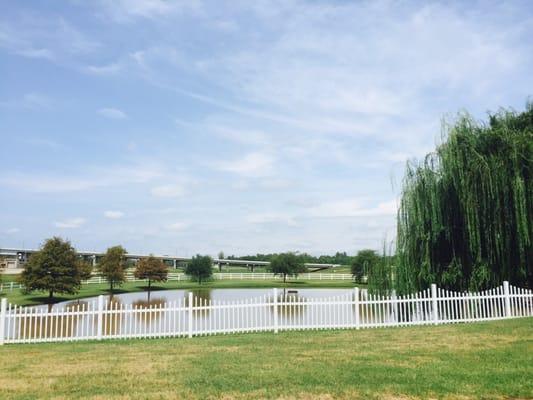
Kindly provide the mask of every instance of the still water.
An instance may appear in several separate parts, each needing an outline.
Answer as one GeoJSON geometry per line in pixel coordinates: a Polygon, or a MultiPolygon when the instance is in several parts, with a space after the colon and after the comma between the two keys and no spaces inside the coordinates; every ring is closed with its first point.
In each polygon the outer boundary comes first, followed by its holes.
{"type": "MultiPolygon", "coordinates": [[[[204,289],[178,290],[171,290],[129,293],[110,295],[104,297],[108,305],[119,305],[137,307],[158,307],[166,303],[177,301],[187,301],[190,291],[199,303],[236,301],[259,298],[272,295],[273,289],[264,288],[240,289],[214,289],[206,288],[204,289]]],[[[321,288],[305,288],[299,289],[288,288],[277,290],[280,297],[303,300],[308,299],[330,298],[336,296],[343,295],[353,292],[349,289],[321,288]]],[[[97,297],[62,302],[51,305],[36,306],[36,308],[51,310],[71,309],[81,304],[85,304],[96,302],[97,297]]]]}
{"type": "Polygon", "coordinates": [[[100,312],[97,297],[20,309],[9,310],[7,336],[12,341],[43,340],[58,338],[79,338],[111,337],[184,336],[190,333],[201,334],[271,330],[275,326],[285,329],[297,329],[307,327],[346,327],[353,326],[355,315],[353,299],[354,291],[350,289],[303,288],[299,289],[278,289],[278,295],[275,300],[273,289],[211,289],[177,290],[128,293],[106,296],[100,312]],[[189,293],[193,293],[193,303],[189,304],[189,293]]]}

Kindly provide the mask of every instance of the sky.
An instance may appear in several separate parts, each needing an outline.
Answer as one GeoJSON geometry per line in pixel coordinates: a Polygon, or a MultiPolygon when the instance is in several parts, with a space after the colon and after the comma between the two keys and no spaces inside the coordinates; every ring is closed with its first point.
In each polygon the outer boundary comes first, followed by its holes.
{"type": "Polygon", "coordinates": [[[525,1],[412,2],[408,1],[203,1],[124,0],[16,1],[0,0],[0,247],[36,248],[54,234],[68,239],[80,250],[100,251],[120,243],[130,252],[185,256],[223,253],[239,255],[297,250],[315,255],[345,251],[352,254],[363,248],[379,249],[395,237],[395,217],[406,160],[420,160],[442,140],[442,126],[466,110],[479,121],[503,107],[523,110],[533,88],[533,2],[525,1]]]}

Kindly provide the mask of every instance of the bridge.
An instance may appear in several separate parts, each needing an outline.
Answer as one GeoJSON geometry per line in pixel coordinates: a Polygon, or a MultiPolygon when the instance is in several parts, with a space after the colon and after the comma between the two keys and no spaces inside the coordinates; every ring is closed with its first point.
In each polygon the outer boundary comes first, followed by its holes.
{"type": "MultiPolygon", "coordinates": [[[[5,273],[18,273],[23,269],[24,265],[32,254],[39,250],[33,249],[9,248],[0,248],[0,256],[5,260],[6,266],[5,273]]],[[[225,259],[213,258],[213,265],[221,271],[223,266],[237,266],[249,268],[253,272],[254,268],[259,267],[267,267],[271,262],[265,261],[230,259],[225,259]]],[[[161,260],[170,268],[177,269],[185,266],[188,261],[190,261],[190,257],[184,257],[165,255],[152,255],[161,260]]],[[[84,251],[77,251],[79,257],[95,266],[105,254],[104,252],[84,251]]],[[[312,272],[334,268],[341,265],[337,264],[305,263],[306,267],[312,272]]],[[[141,258],[149,257],[148,255],[126,253],[126,260],[135,265],[141,258]]]]}

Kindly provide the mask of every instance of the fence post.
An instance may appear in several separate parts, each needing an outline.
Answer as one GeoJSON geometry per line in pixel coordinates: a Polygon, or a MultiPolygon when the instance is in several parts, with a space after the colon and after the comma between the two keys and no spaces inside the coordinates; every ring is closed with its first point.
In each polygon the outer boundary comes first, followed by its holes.
{"type": "Polygon", "coordinates": [[[14,282],[10,282],[10,291],[13,291],[14,286],[14,282]]]}
{"type": "Polygon", "coordinates": [[[394,319],[394,324],[397,325],[398,325],[398,306],[396,290],[394,288],[391,293],[392,306],[392,310],[394,319]]]}
{"type": "Polygon", "coordinates": [[[437,306],[437,287],[438,286],[433,283],[431,285],[431,299],[433,314],[433,322],[436,326],[439,322],[439,310],[437,306]]]}
{"type": "Polygon", "coordinates": [[[6,324],[7,304],[7,298],[2,298],[1,302],[0,311],[0,345],[4,345],[5,341],[5,328],[6,324]]]}
{"type": "Polygon", "coordinates": [[[192,339],[193,333],[192,325],[193,323],[193,293],[189,291],[189,295],[188,300],[189,300],[188,309],[188,337],[192,339]]]}
{"type": "Polygon", "coordinates": [[[359,287],[355,287],[354,290],[354,297],[355,317],[355,327],[356,329],[360,329],[360,313],[359,306],[360,308],[359,301],[360,296],[359,291],[359,287]]]}
{"type": "Polygon", "coordinates": [[[512,316],[511,313],[510,293],[509,286],[509,282],[504,280],[503,285],[504,291],[505,313],[506,317],[510,318],[512,316]]]}
{"type": "Polygon", "coordinates": [[[102,339],[103,327],[103,321],[104,301],[104,296],[99,294],[98,299],[98,304],[97,325],[97,339],[100,340],[102,339]]]}
{"type": "Polygon", "coordinates": [[[273,294],[274,314],[274,333],[278,333],[279,329],[278,324],[278,293],[277,288],[274,288],[273,290],[273,294]]]}

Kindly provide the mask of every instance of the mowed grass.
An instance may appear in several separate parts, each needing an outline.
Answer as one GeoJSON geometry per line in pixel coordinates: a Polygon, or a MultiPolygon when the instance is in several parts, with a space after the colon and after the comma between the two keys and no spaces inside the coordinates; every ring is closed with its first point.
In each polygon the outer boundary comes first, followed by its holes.
{"type": "Polygon", "coordinates": [[[171,339],[135,340],[29,345],[8,345],[0,348],[0,398],[5,399],[326,399],[481,399],[533,398],[533,318],[470,324],[361,330],[284,332],[277,335],[270,333],[171,339]]]}
{"type": "MultiPolygon", "coordinates": [[[[163,283],[154,283],[151,290],[154,291],[162,290],[183,289],[222,288],[272,288],[276,287],[281,288],[285,287],[290,288],[352,288],[356,286],[351,280],[288,280],[286,284],[279,280],[262,280],[214,280],[199,284],[197,282],[185,281],[170,281],[163,283]]],[[[25,294],[21,290],[17,289],[12,291],[6,290],[0,293],[0,297],[6,297],[10,303],[24,306],[42,304],[49,301],[47,292],[33,292],[29,294],[25,294]]],[[[54,302],[58,302],[63,301],[109,294],[109,284],[87,284],[82,286],[81,290],[77,294],[71,295],[55,295],[54,302]]],[[[142,281],[136,282],[127,282],[120,287],[114,290],[114,294],[143,291],[147,290],[146,282],[142,281]]]]}

